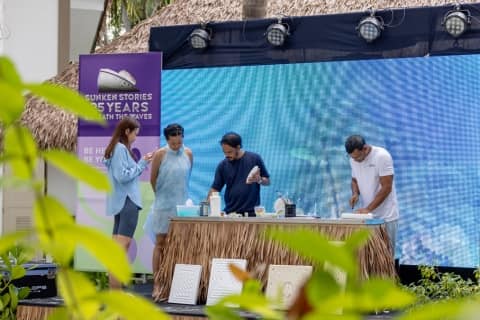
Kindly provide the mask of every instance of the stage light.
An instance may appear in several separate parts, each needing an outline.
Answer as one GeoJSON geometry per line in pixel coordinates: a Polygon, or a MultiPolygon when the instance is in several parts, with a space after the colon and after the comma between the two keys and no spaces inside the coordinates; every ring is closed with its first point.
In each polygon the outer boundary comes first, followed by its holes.
{"type": "Polygon", "coordinates": [[[282,21],[280,18],[277,23],[274,23],[268,26],[266,33],[266,36],[267,40],[271,45],[276,46],[282,46],[284,43],[287,37],[290,35],[289,30],[289,25],[285,23],[282,23],[282,21]]]}
{"type": "Polygon", "coordinates": [[[380,37],[381,33],[384,28],[384,24],[381,18],[374,15],[374,11],[372,11],[370,16],[363,18],[359,23],[356,29],[360,37],[362,37],[365,41],[369,43],[375,40],[380,37]]]}
{"type": "Polygon", "coordinates": [[[189,37],[189,41],[192,48],[197,49],[204,49],[209,46],[209,42],[211,39],[211,31],[210,34],[204,26],[203,25],[202,28],[198,28],[192,31],[192,32],[189,37]]]}
{"type": "Polygon", "coordinates": [[[442,23],[447,31],[452,37],[457,38],[463,34],[468,28],[471,23],[471,16],[469,10],[461,10],[460,6],[456,6],[454,10],[449,11],[445,14],[444,19],[442,23]]]}

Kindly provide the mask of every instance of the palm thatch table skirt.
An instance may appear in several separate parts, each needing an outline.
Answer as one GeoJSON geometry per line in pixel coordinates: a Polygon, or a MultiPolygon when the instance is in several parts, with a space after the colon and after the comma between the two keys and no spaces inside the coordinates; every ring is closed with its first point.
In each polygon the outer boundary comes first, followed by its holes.
{"type": "Polygon", "coordinates": [[[208,283],[212,258],[233,258],[246,259],[248,264],[248,270],[255,270],[255,276],[262,280],[265,286],[267,278],[267,266],[271,264],[300,265],[309,263],[297,255],[278,244],[264,238],[260,236],[267,227],[296,228],[309,228],[319,231],[334,241],[343,241],[358,229],[367,228],[371,231],[371,237],[365,246],[358,251],[358,264],[361,277],[366,279],[371,275],[394,278],[396,276],[393,258],[385,225],[380,222],[373,224],[367,224],[362,220],[340,220],[289,218],[232,218],[197,217],[193,218],[172,218],[167,237],[167,242],[163,256],[160,262],[160,271],[158,275],[161,285],[160,298],[168,299],[175,264],[197,264],[202,266],[202,272],[198,302],[202,304],[206,302],[208,283]]]}

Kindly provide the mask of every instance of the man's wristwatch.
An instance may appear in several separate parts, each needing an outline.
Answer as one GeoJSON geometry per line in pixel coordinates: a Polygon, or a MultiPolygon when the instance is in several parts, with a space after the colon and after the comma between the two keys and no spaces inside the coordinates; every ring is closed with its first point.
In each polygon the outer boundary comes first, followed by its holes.
{"type": "Polygon", "coordinates": [[[263,180],[262,181],[262,177],[261,176],[257,182],[260,186],[261,185],[263,180]]]}

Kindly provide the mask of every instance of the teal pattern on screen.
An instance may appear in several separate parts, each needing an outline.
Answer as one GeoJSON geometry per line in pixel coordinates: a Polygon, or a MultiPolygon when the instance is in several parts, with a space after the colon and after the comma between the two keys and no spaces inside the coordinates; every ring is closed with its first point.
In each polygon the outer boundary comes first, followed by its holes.
{"type": "Polygon", "coordinates": [[[226,131],[236,131],[243,137],[243,149],[260,153],[271,176],[271,187],[262,187],[261,200],[267,212],[273,211],[273,204],[279,193],[289,196],[305,214],[326,218],[337,218],[341,212],[351,212],[348,203],[350,193],[350,167],[343,145],[347,136],[355,133],[362,134],[369,144],[385,147],[393,156],[395,168],[395,181],[400,210],[400,220],[396,252],[402,264],[431,264],[444,266],[475,267],[479,265],[480,152],[479,109],[480,87],[480,55],[351,61],[171,70],[163,70],[161,128],[175,121],[185,127],[185,145],[193,150],[194,162],[190,185],[190,196],[196,204],[204,199],[213,180],[216,166],[224,157],[218,141],[226,131]]]}

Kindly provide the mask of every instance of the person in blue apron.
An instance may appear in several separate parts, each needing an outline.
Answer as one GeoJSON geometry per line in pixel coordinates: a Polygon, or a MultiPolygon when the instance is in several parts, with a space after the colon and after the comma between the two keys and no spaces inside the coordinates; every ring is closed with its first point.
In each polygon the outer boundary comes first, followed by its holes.
{"type": "MultiPolygon", "coordinates": [[[[108,176],[112,186],[112,192],[107,195],[106,215],[114,216],[114,223],[112,235],[114,240],[118,243],[128,252],[131,241],[137,225],[139,211],[142,207],[141,197],[139,185],[139,177],[148,165],[152,158],[153,154],[149,153],[145,155],[137,162],[133,153],[131,147],[139,132],[140,126],[139,122],[135,119],[130,117],[124,117],[117,125],[104,154],[104,164],[107,166],[108,176]]],[[[115,289],[122,288],[118,280],[110,276],[109,281],[110,288],[115,289]]]]}
{"type": "Polygon", "coordinates": [[[164,128],[163,133],[168,145],[157,150],[154,155],[152,164],[150,181],[155,195],[155,200],[145,226],[146,232],[154,237],[154,249],[152,259],[152,265],[154,277],[154,284],[152,295],[155,301],[159,301],[160,285],[158,275],[163,252],[166,242],[166,237],[168,230],[170,218],[176,216],[176,205],[184,205],[188,197],[188,186],[193,163],[193,154],[191,150],[183,145],[184,129],[181,125],[174,123],[164,128]]]}

